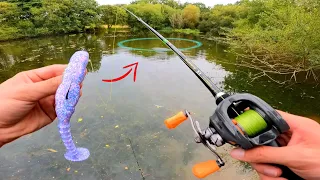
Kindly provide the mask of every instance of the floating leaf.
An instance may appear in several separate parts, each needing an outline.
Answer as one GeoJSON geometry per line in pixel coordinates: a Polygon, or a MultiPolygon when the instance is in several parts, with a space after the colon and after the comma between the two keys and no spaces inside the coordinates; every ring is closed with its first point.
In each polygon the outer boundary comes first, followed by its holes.
{"type": "Polygon", "coordinates": [[[48,148],[50,149],[47,149],[48,151],[56,153],[57,152],[59,151],[52,149],[48,148]]]}
{"type": "Polygon", "coordinates": [[[76,170],[73,172],[78,173],[78,171],[76,170]]]}
{"type": "Polygon", "coordinates": [[[111,146],[107,144],[105,146],[108,148],[111,146]]]}
{"type": "Polygon", "coordinates": [[[104,116],[101,116],[102,119],[104,116]]]}
{"type": "Polygon", "coordinates": [[[84,131],[80,133],[80,137],[82,138],[86,136],[87,134],[87,129],[84,130],[84,131]]]}
{"type": "Polygon", "coordinates": [[[78,122],[82,122],[83,120],[84,119],[80,118],[79,117],[78,122]]]}
{"type": "Polygon", "coordinates": [[[116,125],[115,128],[119,128],[119,125],[116,125]]]}
{"type": "Polygon", "coordinates": [[[162,108],[164,106],[156,105],[155,104],[156,108],[162,108]]]}
{"type": "Polygon", "coordinates": [[[66,169],[68,170],[67,171],[69,172],[70,171],[70,167],[66,169]]]}

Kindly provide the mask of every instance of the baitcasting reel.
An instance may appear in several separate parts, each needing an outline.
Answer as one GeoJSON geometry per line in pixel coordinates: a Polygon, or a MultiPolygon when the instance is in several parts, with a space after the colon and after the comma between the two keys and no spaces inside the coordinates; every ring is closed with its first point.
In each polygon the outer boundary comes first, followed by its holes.
{"type": "MultiPolygon", "coordinates": [[[[165,121],[166,126],[170,129],[176,128],[181,123],[189,118],[196,136],[194,140],[198,143],[201,143],[216,155],[216,159],[198,164],[193,167],[193,172],[196,177],[203,178],[219,170],[225,163],[215,150],[216,148],[228,143],[234,146],[243,148],[244,149],[250,149],[254,147],[263,145],[268,146],[280,147],[276,141],[276,140],[279,135],[286,132],[290,129],[287,123],[282,118],[278,112],[265,102],[256,96],[249,94],[240,94],[230,95],[223,93],[218,93],[216,97],[217,108],[214,113],[210,118],[209,127],[205,129],[201,129],[198,121],[194,121],[188,111],[181,112],[165,121]]],[[[302,179],[295,174],[287,167],[276,165],[282,169],[282,177],[289,179],[302,179]]]]}

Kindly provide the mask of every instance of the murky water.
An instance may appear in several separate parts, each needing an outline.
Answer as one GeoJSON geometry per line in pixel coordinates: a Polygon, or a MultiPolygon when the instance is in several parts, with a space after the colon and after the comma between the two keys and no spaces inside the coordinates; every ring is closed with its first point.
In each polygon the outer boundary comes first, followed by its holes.
{"type": "MultiPolygon", "coordinates": [[[[208,119],[216,107],[214,99],[209,92],[185,65],[173,53],[164,51],[165,46],[159,40],[151,40],[131,42],[126,44],[131,47],[155,49],[155,52],[131,51],[117,46],[118,42],[131,38],[138,38],[124,34],[115,38],[107,34],[95,35],[81,34],[23,40],[0,43],[0,81],[2,82],[19,72],[52,64],[67,63],[72,54],[77,50],[84,48],[89,51],[93,67],[88,66],[89,73],[84,81],[83,94],[78,104],[77,109],[71,120],[72,133],[78,146],[85,147],[91,151],[91,156],[87,161],[72,163],[64,159],[64,147],[60,139],[55,122],[36,133],[31,134],[1,148],[0,152],[0,179],[108,179],[112,180],[165,179],[196,179],[191,172],[192,167],[195,163],[215,158],[207,149],[194,143],[192,130],[189,123],[185,123],[175,130],[170,131],[165,128],[163,120],[181,110],[187,109],[195,113],[194,117],[205,127],[208,123],[208,119]],[[136,83],[131,74],[123,80],[115,83],[106,83],[101,80],[119,77],[128,71],[122,67],[135,62],[139,63],[136,83]]],[[[250,92],[259,96],[277,108],[315,118],[319,117],[319,87],[314,83],[304,83],[287,87],[279,85],[263,78],[252,82],[247,74],[248,70],[239,71],[238,67],[224,64],[216,60],[226,60],[233,61],[233,57],[223,52],[223,48],[213,43],[194,37],[175,34],[166,37],[176,37],[192,39],[197,39],[203,43],[202,47],[186,51],[185,54],[209,76],[218,86],[230,91],[250,92]]],[[[242,164],[231,159],[228,154],[230,147],[226,146],[219,149],[227,165],[219,172],[206,179],[256,179],[255,173],[242,164]]],[[[171,41],[180,48],[194,46],[193,42],[171,41]]]]}

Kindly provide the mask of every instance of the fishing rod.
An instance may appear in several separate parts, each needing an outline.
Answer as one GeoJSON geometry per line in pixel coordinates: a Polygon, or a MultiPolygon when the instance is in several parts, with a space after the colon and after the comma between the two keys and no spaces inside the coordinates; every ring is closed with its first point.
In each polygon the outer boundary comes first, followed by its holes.
{"type": "Polygon", "coordinates": [[[187,57],[177,48],[170,42],[159,33],[146,23],[140,18],[130,11],[124,8],[127,12],[133,16],[139,21],[143,24],[155,35],[164,43],[176,54],[179,56],[179,57],[192,71],[202,82],[208,89],[212,94],[214,97],[220,92],[221,92],[219,88],[200,70],[194,63],[187,59],[187,57]]]}
{"type": "MultiPolygon", "coordinates": [[[[198,121],[193,120],[191,114],[186,110],[180,112],[174,116],[165,120],[165,125],[170,129],[174,129],[189,118],[195,134],[195,141],[202,144],[210,150],[215,156],[217,160],[212,160],[195,165],[192,170],[194,175],[199,178],[203,178],[219,170],[225,164],[223,160],[216,151],[216,147],[219,147],[227,143],[245,149],[249,149],[263,145],[276,147],[280,147],[276,140],[281,134],[289,131],[290,127],[284,120],[279,113],[263,100],[251,94],[245,93],[230,95],[221,91],[210,79],[177,48],[159,33],[140,18],[126,8],[124,8],[127,12],[133,16],[144,25],[173,51],[192,71],[202,82],[208,89],[216,99],[217,108],[213,114],[209,119],[209,127],[202,129],[198,121]]],[[[298,180],[302,179],[287,167],[279,165],[274,165],[282,169],[282,177],[292,180],[298,180]]]]}

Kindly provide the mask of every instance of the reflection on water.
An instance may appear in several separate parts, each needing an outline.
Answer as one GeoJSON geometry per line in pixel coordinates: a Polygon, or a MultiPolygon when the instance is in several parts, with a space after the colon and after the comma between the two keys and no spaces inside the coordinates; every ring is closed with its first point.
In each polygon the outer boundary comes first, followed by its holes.
{"type": "MultiPolygon", "coordinates": [[[[88,161],[73,163],[64,159],[64,147],[62,143],[56,126],[56,122],[33,134],[24,137],[2,148],[0,156],[0,179],[111,179],[116,180],[135,179],[196,179],[191,172],[192,165],[196,163],[214,158],[207,149],[194,143],[192,130],[189,123],[182,124],[177,130],[170,131],[165,128],[163,120],[183,109],[188,109],[195,113],[195,118],[204,126],[208,124],[208,118],[215,109],[214,99],[209,92],[185,65],[172,52],[156,52],[130,51],[116,47],[113,54],[113,37],[107,34],[95,35],[82,34],[14,41],[0,44],[0,82],[4,81],[21,71],[59,63],[67,63],[72,54],[77,50],[82,49],[89,51],[91,60],[93,64],[93,70],[88,66],[89,73],[84,81],[83,95],[71,120],[71,130],[78,147],[87,147],[92,153],[88,161]],[[111,79],[122,75],[127,71],[121,67],[135,62],[139,62],[137,81],[133,82],[132,74],[120,82],[114,83],[104,83],[101,79],[111,79]],[[82,117],[82,121],[77,120],[82,117]]],[[[214,63],[214,59],[221,58],[233,59],[218,46],[201,40],[204,44],[202,47],[184,52],[192,60],[219,86],[231,91],[235,90],[252,92],[281,108],[293,109],[297,113],[305,113],[311,115],[317,115],[316,105],[305,111],[300,108],[300,102],[317,104],[317,96],[313,89],[300,85],[292,90],[293,95],[283,92],[280,96],[279,93],[286,90],[265,80],[256,83],[258,87],[244,84],[249,80],[235,71],[236,67],[214,63]],[[302,99],[298,94],[304,93],[309,95],[302,99]],[[315,99],[308,97],[312,95],[315,99]],[[265,89],[268,94],[264,94],[265,89]]],[[[206,179],[255,179],[255,174],[240,163],[232,161],[228,155],[229,146],[218,149],[228,164],[222,170],[206,179]]],[[[156,41],[152,41],[144,47],[154,48],[161,47],[156,41]]],[[[118,36],[115,43],[127,39],[132,37],[118,36]]],[[[187,38],[194,38],[191,36],[185,36],[174,34],[170,37],[187,38]]],[[[176,42],[179,48],[187,45],[176,42]]]]}

